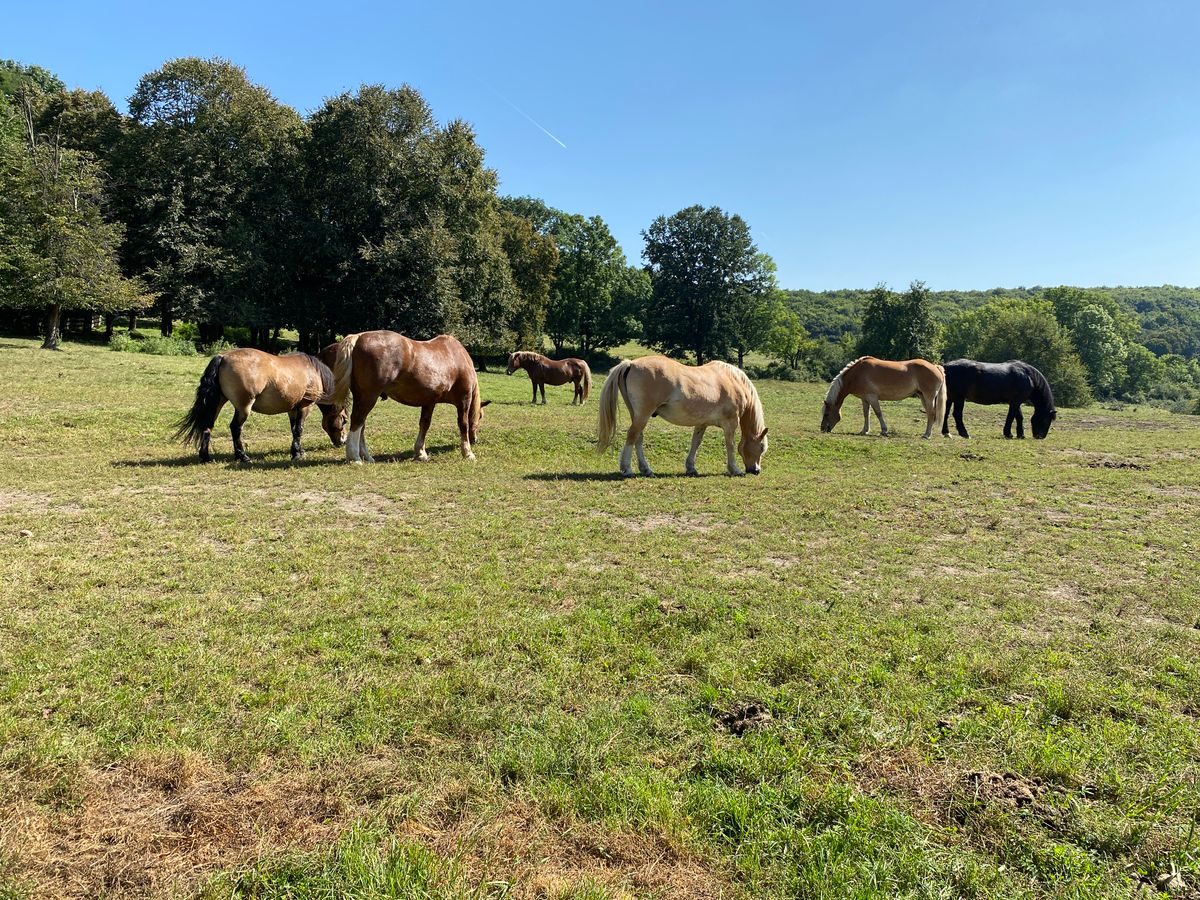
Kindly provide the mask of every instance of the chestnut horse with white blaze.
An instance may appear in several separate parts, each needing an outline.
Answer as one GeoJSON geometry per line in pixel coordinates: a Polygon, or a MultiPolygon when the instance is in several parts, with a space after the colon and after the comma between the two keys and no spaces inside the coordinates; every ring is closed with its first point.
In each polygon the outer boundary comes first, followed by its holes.
{"type": "Polygon", "coordinates": [[[241,437],[242,427],[251,411],[270,415],[288,413],[291,420],[292,437],[291,454],[293,459],[303,458],[301,442],[304,421],[312,404],[325,401],[334,384],[330,369],[315,357],[301,352],[280,356],[250,348],[238,348],[216,355],[209,362],[202,375],[191,410],[178,422],[175,437],[183,439],[185,443],[198,445],[200,462],[212,460],[209,448],[212,429],[226,401],[233,405],[234,413],[230,426],[236,460],[243,463],[250,462],[241,437]]]}
{"type": "Polygon", "coordinates": [[[452,336],[442,335],[427,341],[415,341],[393,331],[379,330],[352,334],[322,350],[321,357],[333,371],[334,385],[329,404],[323,406],[323,426],[338,447],[344,442],[349,463],[374,462],[364,435],[365,419],[379,400],[390,398],[402,404],[421,408],[418,434],[414,448],[414,460],[428,461],[425,440],[436,404],[448,404],[456,408],[463,458],[474,461],[472,446],[476,441],[482,406],[474,364],[464,346],[452,336]],[[347,398],[353,399],[348,423],[346,415],[347,398]]]}
{"type": "Polygon", "coordinates": [[[863,405],[864,425],[859,434],[868,434],[870,429],[870,413],[873,408],[880,425],[881,434],[886,436],[888,432],[879,404],[880,400],[901,400],[918,395],[922,400],[927,418],[927,427],[923,437],[928,440],[936,424],[940,423],[945,413],[947,397],[944,369],[940,366],[922,359],[899,361],[880,360],[869,355],[854,360],[845,366],[832,381],[824,403],[820,431],[829,433],[840,420],[840,410],[846,397],[852,395],[859,397],[863,405]]]}
{"type": "Polygon", "coordinates": [[[518,351],[510,354],[506,374],[511,375],[519,368],[525,368],[533,385],[533,404],[537,403],[538,392],[540,387],[543,406],[546,402],[544,385],[558,386],[574,381],[574,395],[572,405],[582,405],[589,397],[591,382],[591,371],[586,361],[576,358],[569,358],[562,360],[553,360],[541,354],[530,351],[518,351]]]}
{"type": "Polygon", "coordinates": [[[691,447],[685,463],[685,473],[694,476],[696,455],[707,426],[721,427],[725,437],[728,474],[738,476],[745,474],[737,465],[734,455],[734,436],[740,427],[742,437],[737,447],[747,471],[756,475],[761,472],[761,458],[766,453],[768,444],[762,405],[754,385],[742,370],[722,361],[713,361],[701,366],[687,366],[666,357],[654,356],[620,363],[610,371],[600,395],[598,427],[598,453],[609,447],[616,425],[618,392],[623,398],[632,418],[620,459],[620,472],[632,476],[631,455],[636,446],[639,469],[643,475],[653,475],[645,456],[643,444],[644,430],[651,417],[659,417],[673,424],[693,427],[691,447]]]}

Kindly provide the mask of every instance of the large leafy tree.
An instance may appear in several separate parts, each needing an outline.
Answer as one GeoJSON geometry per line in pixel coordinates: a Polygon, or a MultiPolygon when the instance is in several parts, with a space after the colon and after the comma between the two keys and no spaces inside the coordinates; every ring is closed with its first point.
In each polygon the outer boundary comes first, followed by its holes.
{"type": "Polygon", "coordinates": [[[513,309],[509,327],[514,336],[514,347],[531,348],[539,345],[545,328],[547,306],[559,257],[557,248],[552,238],[539,233],[528,219],[502,208],[500,214],[504,251],[507,257],[514,287],[520,300],[513,309]]]}
{"type": "MultiPolygon", "coordinates": [[[[1046,290],[1046,298],[1052,305],[1056,318],[1069,335],[1086,369],[1092,389],[1100,396],[1111,396],[1120,392],[1127,378],[1126,360],[1131,345],[1139,333],[1137,322],[1106,293],[1064,286],[1046,290]]],[[[1134,365],[1141,366],[1140,358],[1134,365]]]]}
{"type": "Polygon", "coordinates": [[[552,341],[556,353],[561,353],[568,343],[585,353],[601,350],[623,343],[640,333],[646,283],[639,275],[632,274],[621,249],[605,222],[599,216],[587,217],[558,210],[533,197],[509,197],[502,201],[506,210],[528,221],[536,231],[553,239],[558,250],[559,258],[546,309],[545,331],[552,341]]]}
{"type": "Polygon", "coordinates": [[[887,289],[886,285],[877,285],[868,295],[858,350],[860,354],[895,360],[919,358],[938,360],[940,348],[940,328],[932,314],[929,291],[922,281],[913,281],[905,293],[897,294],[887,289]]]}
{"type": "Polygon", "coordinates": [[[693,355],[698,363],[729,356],[739,342],[739,321],[748,304],[760,304],[774,287],[773,273],[767,258],[753,243],[748,225],[740,216],[727,214],[717,207],[705,208],[696,204],[668,217],[658,217],[643,234],[646,242],[644,254],[652,286],[652,298],[644,318],[645,336],[650,344],[673,356],[693,355]]]}
{"type": "Polygon", "coordinates": [[[276,237],[272,227],[261,229],[263,206],[269,206],[279,159],[287,156],[304,127],[298,114],[276,101],[266,89],[250,82],[243,69],[224,59],[177,58],[142,78],[129,103],[131,127],[119,160],[120,182],[134,193],[128,203],[131,218],[126,260],[136,271],[145,271],[159,295],[162,330],[168,334],[176,317],[217,325],[222,322],[249,322],[265,306],[260,259],[276,237]]]}
{"type": "Polygon", "coordinates": [[[22,134],[18,137],[8,128],[0,139],[0,305],[45,310],[45,349],[57,349],[60,341],[60,321],[64,309],[112,310],[134,308],[145,302],[145,288],[137,281],[123,278],[116,255],[123,232],[119,225],[106,221],[101,212],[103,176],[93,155],[64,146],[58,134],[48,135],[38,129],[41,95],[32,90],[18,92],[15,98],[22,134]]]}
{"type": "Polygon", "coordinates": [[[439,128],[426,101],[410,86],[392,90],[373,84],[331,99],[310,118],[310,134],[303,151],[306,234],[302,281],[305,301],[297,310],[297,322],[306,338],[369,328],[393,328],[419,338],[453,330],[469,347],[483,351],[511,344],[514,325],[528,299],[514,286],[512,268],[505,249],[506,229],[495,192],[496,174],[484,165],[483,154],[469,126],[458,121],[439,128]]]}
{"type": "Polygon", "coordinates": [[[963,357],[989,362],[1002,362],[1013,359],[1021,359],[1039,368],[1050,383],[1058,404],[1064,406],[1085,406],[1091,399],[1086,370],[1065,330],[1056,319],[1052,305],[1043,300],[1001,299],[961,314],[950,323],[946,335],[946,357],[950,359],[963,357]]]}

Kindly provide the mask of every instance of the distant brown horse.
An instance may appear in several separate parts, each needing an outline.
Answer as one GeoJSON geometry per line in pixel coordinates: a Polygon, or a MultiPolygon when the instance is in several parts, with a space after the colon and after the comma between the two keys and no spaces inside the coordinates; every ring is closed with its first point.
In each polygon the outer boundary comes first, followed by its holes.
{"type": "Polygon", "coordinates": [[[457,409],[463,458],[473,460],[472,446],[476,441],[482,406],[473,361],[461,343],[452,336],[443,335],[428,341],[416,341],[392,331],[381,330],[352,334],[322,350],[320,357],[333,370],[334,384],[330,404],[322,406],[324,428],[336,445],[345,442],[348,462],[374,462],[364,435],[365,420],[379,399],[391,398],[405,405],[421,407],[419,430],[414,449],[414,458],[419,461],[428,460],[425,441],[436,403],[450,404],[457,409]],[[345,412],[348,396],[353,398],[348,433],[345,412]]]}
{"type": "Polygon", "coordinates": [[[865,356],[854,360],[844,367],[832,381],[824,403],[821,425],[821,432],[830,432],[840,420],[840,410],[845,398],[850,395],[858,396],[863,403],[864,425],[860,434],[869,434],[870,412],[873,408],[879,422],[881,434],[888,435],[887,429],[878,400],[901,400],[915,395],[921,397],[927,417],[927,427],[923,438],[929,438],[936,424],[941,422],[945,412],[947,397],[943,368],[920,358],[899,362],[865,356]]]}
{"type": "Polygon", "coordinates": [[[725,437],[727,473],[734,476],[745,475],[734,459],[734,436],[740,428],[741,436],[738,448],[747,472],[757,475],[761,470],[761,460],[769,445],[761,401],[754,385],[742,370],[722,361],[713,361],[701,366],[687,366],[666,357],[656,356],[621,362],[609,372],[599,398],[598,437],[597,450],[602,452],[609,446],[616,426],[618,395],[624,398],[632,420],[620,458],[620,470],[623,475],[632,476],[632,453],[636,447],[639,469],[643,475],[652,475],[643,447],[644,429],[652,417],[659,417],[668,422],[693,428],[691,447],[685,463],[685,474],[696,475],[695,461],[706,427],[721,427],[725,437]]]}
{"type": "Polygon", "coordinates": [[[191,410],[178,424],[175,436],[188,444],[198,444],[200,462],[209,462],[211,458],[209,448],[211,431],[222,408],[227,401],[233,404],[234,414],[230,427],[236,460],[250,463],[241,438],[242,427],[251,410],[269,415],[287,412],[290,416],[293,437],[291,451],[293,460],[303,457],[301,443],[303,424],[312,404],[324,401],[334,385],[330,369],[316,357],[303,353],[277,356],[254,349],[244,348],[231,350],[213,357],[202,375],[191,410]]]}
{"type": "Polygon", "coordinates": [[[538,392],[540,387],[543,406],[546,402],[544,385],[558,386],[574,381],[574,395],[572,405],[582,405],[587,399],[590,392],[591,380],[591,371],[586,361],[576,358],[554,360],[533,351],[518,351],[510,354],[506,374],[511,375],[519,368],[524,368],[529,375],[533,388],[533,404],[537,403],[538,392]]]}

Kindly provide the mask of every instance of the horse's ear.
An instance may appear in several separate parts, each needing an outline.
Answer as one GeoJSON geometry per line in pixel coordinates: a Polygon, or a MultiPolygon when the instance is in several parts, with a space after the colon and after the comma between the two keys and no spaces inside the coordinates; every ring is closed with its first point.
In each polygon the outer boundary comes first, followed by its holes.
{"type": "Polygon", "coordinates": [[[764,428],[757,436],[755,439],[756,441],[760,441],[765,438],[768,432],[769,428],[764,428]]]}
{"type": "Polygon", "coordinates": [[[480,405],[482,407],[480,408],[485,407],[491,403],[492,401],[489,399],[490,400],[482,401],[480,405]]]}

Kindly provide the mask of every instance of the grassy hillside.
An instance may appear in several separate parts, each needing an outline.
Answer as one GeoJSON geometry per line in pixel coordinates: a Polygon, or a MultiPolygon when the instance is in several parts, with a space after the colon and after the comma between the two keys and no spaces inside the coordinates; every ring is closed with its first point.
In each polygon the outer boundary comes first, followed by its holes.
{"type": "Polygon", "coordinates": [[[617,479],[615,451],[600,459],[590,450],[597,404],[573,409],[567,389],[548,390],[548,407],[529,407],[525,376],[482,375],[487,407],[476,465],[459,460],[450,410],[437,411],[426,466],[408,461],[418,413],[387,402],[369,420],[375,466],[347,467],[312,420],[303,465],[289,463],[287,418],[252,417],[246,431],[254,466],[230,466],[226,415],[214,448],[221,462],[201,468],[167,436],[189,402],[205,360],[123,354],[75,345],[59,355],[0,341],[0,585],[0,897],[198,895],[209,897],[1126,897],[1165,874],[1200,885],[1197,770],[1200,708],[1200,422],[1155,411],[1064,410],[1047,442],[1001,440],[1002,409],[967,408],[973,439],[920,441],[916,403],[892,404],[893,438],[854,436],[855,408],[833,436],[817,433],[822,386],[762,383],[771,443],[760,478],[724,478],[719,434],[708,435],[695,479],[680,478],[690,432],[655,421],[646,440],[657,479],[617,479]]]}

